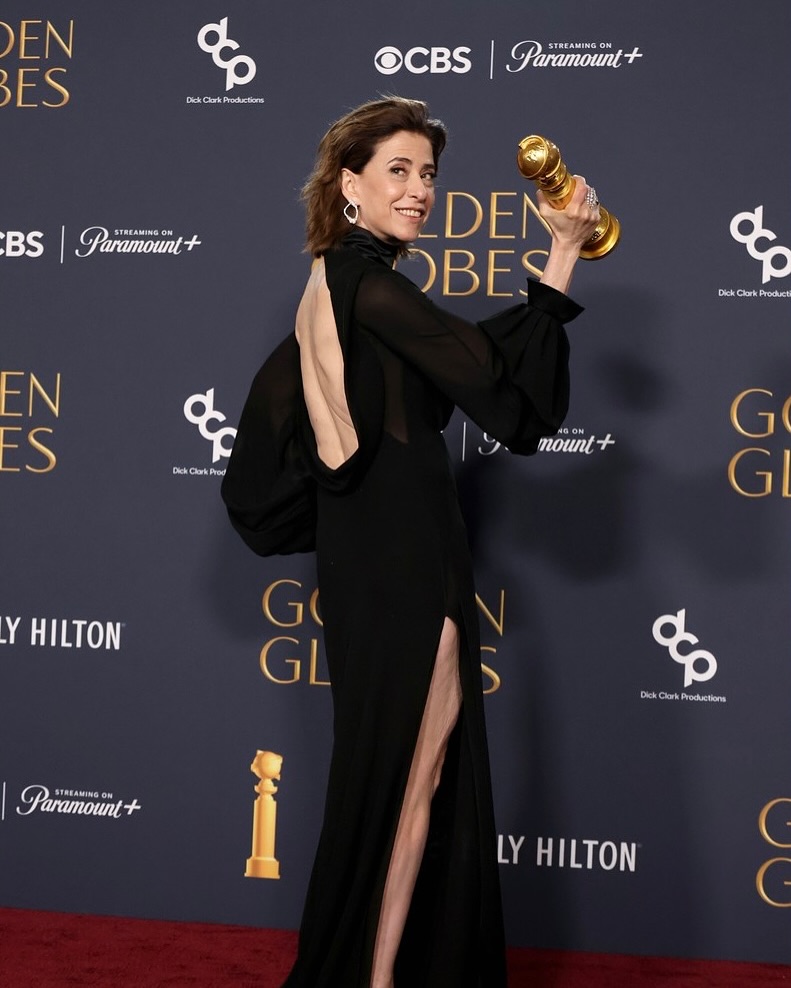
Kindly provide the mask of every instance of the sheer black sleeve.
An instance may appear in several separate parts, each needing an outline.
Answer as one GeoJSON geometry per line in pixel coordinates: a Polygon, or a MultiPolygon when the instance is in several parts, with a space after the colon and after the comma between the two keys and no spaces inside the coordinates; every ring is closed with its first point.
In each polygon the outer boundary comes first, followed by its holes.
{"type": "Polygon", "coordinates": [[[569,393],[568,357],[570,348],[563,325],[582,311],[570,298],[546,285],[530,280],[528,304],[518,304],[476,325],[436,307],[414,284],[398,273],[385,268],[368,271],[359,283],[355,304],[355,316],[360,325],[405,360],[415,366],[479,426],[515,453],[529,454],[535,452],[540,438],[557,432],[567,412],[569,393]]]}
{"type": "Polygon", "coordinates": [[[316,503],[315,484],[305,465],[299,435],[302,398],[299,348],[292,333],[276,349],[256,374],[243,410],[221,490],[232,524],[250,548],[261,556],[311,551],[315,546],[316,503]]]}

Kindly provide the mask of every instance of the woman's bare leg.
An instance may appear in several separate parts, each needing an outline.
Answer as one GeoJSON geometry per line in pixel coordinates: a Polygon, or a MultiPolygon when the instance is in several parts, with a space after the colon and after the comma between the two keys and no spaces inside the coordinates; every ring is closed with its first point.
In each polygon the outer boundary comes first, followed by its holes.
{"type": "Polygon", "coordinates": [[[383,895],[372,968],[371,988],[393,988],[393,969],[427,839],[431,801],[438,785],[449,737],[457,720],[461,704],[461,690],[458,671],[459,633],[455,623],[447,616],[444,622],[421,726],[406,788],[383,895]]]}

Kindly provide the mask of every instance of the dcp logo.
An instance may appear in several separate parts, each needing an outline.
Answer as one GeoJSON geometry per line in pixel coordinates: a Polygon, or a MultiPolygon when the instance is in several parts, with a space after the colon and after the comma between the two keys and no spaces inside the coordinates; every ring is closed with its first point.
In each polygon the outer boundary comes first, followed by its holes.
{"type": "Polygon", "coordinates": [[[404,54],[397,48],[389,45],[379,49],[374,57],[374,64],[378,72],[387,75],[395,74],[404,66],[410,73],[417,74],[429,73],[440,74],[451,72],[461,74],[469,72],[472,66],[471,60],[467,56],[471,54],[471,48],[462,46],[451,49],[444,47],[436,47],[428,48],[420,46],[413,47],[404,54]]]}
{"type": "Polygon", "coordinates": [[[791,273],[791,249],[779,245],[766,250],[758,250],[756,243],[760,240],[775,241],[777,238],[775,233],[763,227],[763,204],[751,211],[741,212],[733,217],[730,224],[730,233],[735,240],[745,245],[750,256],[763,262],[762,269],[762,283],[766,283],[772,278],[781,278],[791,273]],[[750,223],[749,232],[743,232],[742,224],[750,223]],[[778,268],[774,263],[774,258],[781,258],[778,268]]]}
{"type": "Polygon", "coordinates": [[[700,639],[685,630],[685,609],[681,609],[675,614],[667,614],[655,619],[652,630],[653,636],[656,642],[667,647],[672,658],[685,666],[684,686],[689,687],[693,681],[703,682],[712,679],[717,670],[717,660],[711,652],[702,649],[681,653],[678,647],[682,641],[695,646],[700,639]],[[673,629],[673,634],[669,637],[663,634],[663,629],[667,624],[673,629]],[[699,672],[695,666],[696,662],[705,663],[705,669],[699,672]]]}
{"type": "Polygon", "coordinates": [[[210,431],[207,424],[212,421],[223,423],[226,419],[225,415],[214,409],[214,389],[210,388],[207,392],[194,394],[187,399],[184,405],[183,412],[188,421],[197,426],[202,437],[207,440],[212,442],[212,462],[216,463],[219,459],[229,457],[236,432],[231,426],[210,431]],[[223,444],[223,439],[227,436],[231,437],[231,445],[226,448],[223,444]],[[201,409],[200,414],[196,414],[195,410],[196,406],[201,409]]]}
{"type": "Polygon", "coordinates": [[[255,77],[257,65],[251,57],[244,55],[238,55],[228,59],[223,57],[223,50],[228,49],[234,51],[241,47],[238,43],[228,37],[228,18],[224,17],[220,22],[203,25],[197,36],[198,44],[202,50],[212,55],[213,62],[219,67],[226,69],[226,91],[230,90],[234,85],[243,85],[249,83],[255,77]],[[208,41],[210,34],[216,34],[216,41],[208,41]]]}
{"type": "Polygon", "coordinates": [[[42,243],[43,231],[33,231],[26,233],[19,231],[0,231],[0,256],[13,257],[27,256],[32,257],[38,257],[42,255],[44,248],[42,243]]]}

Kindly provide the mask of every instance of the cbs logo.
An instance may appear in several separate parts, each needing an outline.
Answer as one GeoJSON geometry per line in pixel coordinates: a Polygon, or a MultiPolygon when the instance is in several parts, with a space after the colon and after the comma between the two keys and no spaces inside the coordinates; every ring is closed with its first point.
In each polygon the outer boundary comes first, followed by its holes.
{"type": "Polygon", "coordinates": [[[450,72],[461,74],[469,72],[472,66],[471,60],[467,56],[472,53],[469,47],[461,46],[451,50],[445,47],[435,47],[429,48],[418,46],[411,48],[404,54],[397,48],[389,45],[379,49],[374,57],[374,64],[378,72],[385,75],[395,74],[403,67],[413,74],[422,74],[427,72],[435,74],[444,74],[450,72]]]}
{"type": "Polygon", "coordinates": [[[26,233],[17,231],[0,232],[0,256],[13,257],[27,256],[32,257],[42,256],[44,249],[42,241],[43,231],[33,231],[26,233]]]}

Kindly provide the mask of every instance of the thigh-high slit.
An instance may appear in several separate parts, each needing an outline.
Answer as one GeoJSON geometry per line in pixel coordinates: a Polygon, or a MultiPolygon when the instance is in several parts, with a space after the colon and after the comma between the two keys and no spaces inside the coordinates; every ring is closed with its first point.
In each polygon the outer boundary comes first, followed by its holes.
{"type": "Polygon", "coordinates": [[[458,671],[458,628],[450,618],[445,617],[423,715],[400,812],[383,894],[372,967],[371,988],[393,988],[393,968],[428,835],[431,804],[439,783],[447,745],[457,720],[461,704],[461,690],[458,671]]]}

